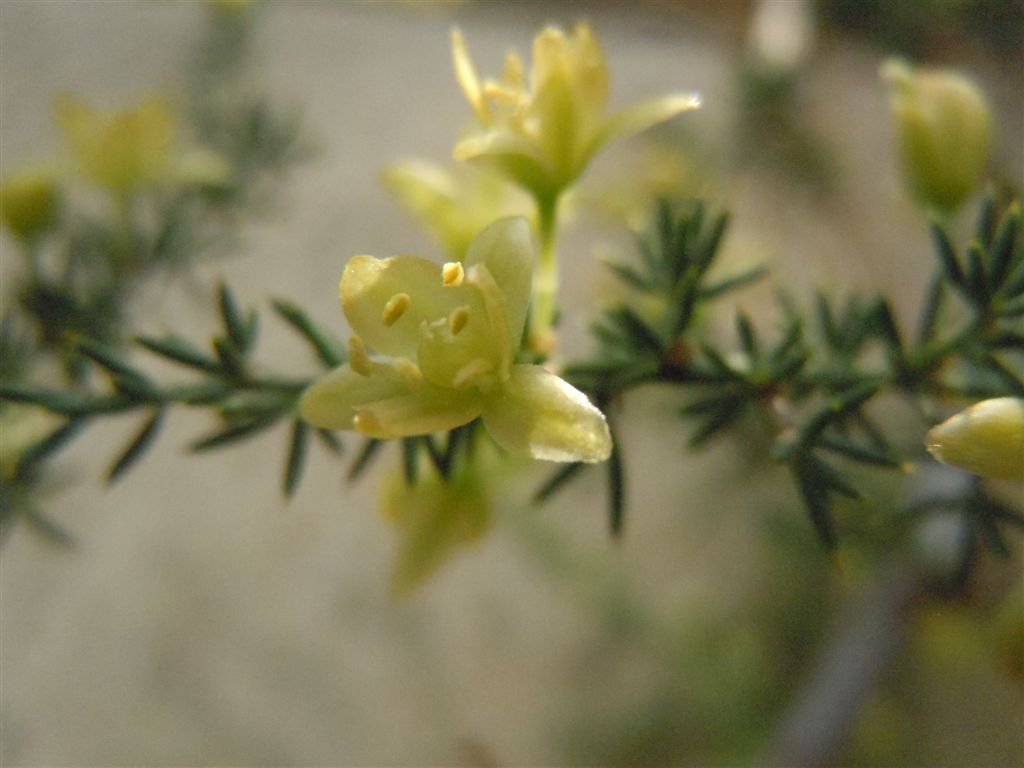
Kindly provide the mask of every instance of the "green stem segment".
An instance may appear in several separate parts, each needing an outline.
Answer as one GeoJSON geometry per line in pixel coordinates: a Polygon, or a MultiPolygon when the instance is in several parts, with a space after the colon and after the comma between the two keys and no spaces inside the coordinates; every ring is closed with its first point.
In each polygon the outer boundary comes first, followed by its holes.
{"type": "Polygon", "coordinates": [[[540,257],[534,277],[532,302],[527,341],[527,346],[530,351],[547,356],[553,351],[555,344],[554,326],[559,279],[556,249],[558,207],[560,199],[560,192],[547,196],[536,197],[538,216],[538,229],[540,244],[540,257]]]}

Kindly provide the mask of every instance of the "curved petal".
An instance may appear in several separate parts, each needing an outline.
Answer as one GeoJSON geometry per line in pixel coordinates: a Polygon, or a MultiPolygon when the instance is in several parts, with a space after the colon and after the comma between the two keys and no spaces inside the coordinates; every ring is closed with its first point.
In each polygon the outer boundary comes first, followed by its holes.
{"type": "Polygon", "coordinates": [[[494,222],[480,233],[471,244],[464,263],[468,266],[484,264],[503,294],[508,344],[511,349],[517,350],[521,339],[529,302],[535,257],[531,231],[527,219],[520,217],[509,217],[494,222]]]}
{"type": "Polygon", "coordinates": [[[393,397],[408,389],[400,380],[376,376],[365,376],[355,373],[346,364],[326,374],[313,383],[302,395],[299,402],[299,413],[304,420],[317,427],[328,429],[354,429],[355,408],[376,400],[393,397]]]}
{"type": "Polygon", "coordinates": [[[690,94],[673,94],[646,100],[611,115],[595,138],[590,149],[591,153],[604,144],[618,138],[638,133],[667,120],[682,112],[698,108],[701,104],[700,94],[692,93],[690,94]]]}
{"type": "Polygon", "coordinates": [[[494,130],[482,133],[472,134],[460,140],[453,149],[453,158],[458,161],[474,160],[489,161],[494,167],[508,178],[534,194],[546,192],[550,192],[552,185],[550,175],[539,147],[535,142],[525,136],[504,130],[494,130]]]}
{"type": "Polygon", "coordinates": [[[396,396],[378,400],[356,408],[355,428],[367,436],[384,439],[423,435],[445,430],[450,430],[468,423],[480,415],[482,398],[476,390],[459,390],[437,387],[425,383],[415,389],[396,396]]]}
{"type": "Polygon", "coordinates": [[[517,365],[512,368],[511,377],[502,388],[490,396],[484,406],[483,419],[486,429],[498,444],[513,454],[551,461],[581,461],[591,463],[603,461],[610,456],[612,445],[611,436],[603,414],[593,406],[584,394],[557,376],[536,365],[517,365]]]}
{"type": "Polygon", "coordinates": [[[432,471],[421,472],[415,485],[410,485],[401,472],[395,473],[384,487],[381,499],[381,513],[394,524],[399,539],[398,550],[392,573],[392,586],[396,594],[405,595],[421,585],[460,550],[471,545],[481,537],[491,523],[491,506],[485,483],[473,464],[461,465],[447,479],[432,471]]]}
{"type": "Polygon", "coordinates": [[[346,265],[340,284],[341,304],[352,330],[372,349],[391,356],[415,358],[421,334],[420,327],[422,322],[446,321],[450,312],[457,307],[467,305],[484,313],[478,293],[469,286],[443,286],[441,266],[428,260],[412,256],[399,256],[383,259],[366,256],[354,256],[346,265]],[[385,308],[392,299],[403,292],[410,298],[404,312],[389,324],[385,324],[385,308]]]}
{"type": "Polygon", "coordinates": [[[483,95],[480,80],[464,39],[459,29],[453,29],[451,35],[453,62],[457,81],[481,122],[487,122],[490,118],[490,113],[483,95]]]}
{"type": "Polygon", "coordinates": [[[582,103],[587,113],[595,117],[602,114],[607,104],[609,87],[606,59],[597,40],[588,24],[581,22],[574,28],[573,67],[574,79],[579,89],[582,103]]]}

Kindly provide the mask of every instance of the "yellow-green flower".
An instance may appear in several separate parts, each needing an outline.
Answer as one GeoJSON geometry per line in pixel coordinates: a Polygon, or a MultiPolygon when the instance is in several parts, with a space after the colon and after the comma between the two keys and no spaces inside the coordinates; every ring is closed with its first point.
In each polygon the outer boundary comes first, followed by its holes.
{"type": "Polygon", "coordinates": [[[129,195],[140,188],[150,185],[166,177],[170,173],[172,150],[176,141],[177,126],[174,114],[166,101],[158,97],[149,97],[133,107],[119,111],[107,111],[86,104],[69,95],[58,100],[57,116],[77,169],[86,179],[119,195],[129,195]]]}
{"type": "Polygon", "coordinates": [[[929,431],[926,440],[927,449],[937,460],[955,465],[981,476],[999,479],[1024,480],[1024,398],[1003,397],[982,401],[964,410],[929,431]]]}
{"type": "Polygon", "coordinates": [[[118,111],[98,109],[67,94],[58,100],[56,112],[77,172],[87,180],[121,198],[126,198],[145,188],[168,183],[202,186],[216,185],[229,177],[231,168],[223,157],[211,151],[196,147],[179,150],[177,144],[179,129],[177,117],[167,100],[157,96],[147,97],[134,106],[118,111]]]}
{"type": "Polygon", "coordinates": [[[611,438],[604,418],[583,393],[539,365],[515,364],[529,303],[534,253],[530,230],[525,218],[497,220],[473,241],[464,261],[442,265],[410,255],[383,259],[357,255],[347,263],[340,285],[341,303],[354,335],[349,340],[349,363],[322,377],[304,393],[299,404],[302,417],[315,426],[331,429],[353,429],[375,438],[397,438],[453,429],[480,417],[492,438],[511,454],[553,461],[603,462],[610,454],[611,438]],[[371,350],[388,358],[371,358],[371,350]]]}
{"type": "Polygon", "coordinates": [[[4,180],[0,186],[0,218],[13,234],[20,238],[28,240],[46,231],[53,225],[59,205],[60,196],[54,172],[50,168],[17,173],[4,180]]]}
{"type": "Polygon", "coordinates": [[[460,260],[464,257],[473,238],[490,223],[503,216],[525,213],[529,208],[529,200],[521,200],[525,195],[492,173],[463,166],[450,170],[434,163],[418,160],[408,160],[387,167],[383,173],[385,185],[402,206],[421,222],[445,248],[452,259],[460,260]]]}
{"type": "Polygon", "coordinates": [[[381,500],[381,514],[394,525],[399,538],[398,551],[391,576],[392,588],[396,595],[406,594],[422,584],[460,550],[477,542],[491,525],[491,507],[483,479],[473,463],[460,463],[454,469],[451,477],[445,479],[431,469],[425,467],[414,485],[409,484],[402,473],[396,473],[386,480],[381,500]]]}
{"type": "Polygon", "coordinates": [[[534,39],[532,69],[528,83],[523,64],[516,52],[508,53],[501,79],[481,82],[459,30],[453,31],[452,42],[456,76],[475,113],[479,128],[458,143],[453,153],[457,160],[485,159],[539,198],[553,199],[579,177],[596,151],[610,140],[642,131],[701,103],[695,94],[671,95],[646,101],[607,116],[608,79],[606,59],[588,25],[582,23],[568,36],[559,28],[547,27],[534,39]]]}
{"type": "Polygon", "coordinates": [[[951,214],[973,193],[983,179],[987,169],[991,139],[991,118],[989,108],[983,94],[975,84],[959,73],[947,70],[914,69],[905,62],[891,59],[882,66],[881,75],[889,87],[891,108],[896,128],[903,169],[912,193],[924,205],[946,215],[951,214]]]}

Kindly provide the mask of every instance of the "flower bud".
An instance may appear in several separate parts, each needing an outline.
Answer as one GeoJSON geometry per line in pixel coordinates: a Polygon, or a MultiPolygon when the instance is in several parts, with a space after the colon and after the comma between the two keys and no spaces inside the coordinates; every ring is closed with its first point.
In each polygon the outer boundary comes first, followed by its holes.
{"type": "Polygon", "coordinates": [[[984,477],[1014,480],[1024,480],[1024,399],[1005,397],[982,401],[961,412],[929,431],[926,440],[928,450],[937,460],[957,466],[984,477]]]}
{"type": "Polygon", "coordinates": [[[59,203],[59,192],[56,186],[54,175],[50,170],[39,170],[19,173],[5,179],[0,186],[0,219],[13,234],[22,239],[28,240],[48,230],[54,223],[59,203]]]}
{"type": "Polygon", "coordinates": [[[889,85],[891,107],[896,127],[903,170],[912,194],[925,206],[947,215],[953,213],[974,191],[984,176],[988,162],[991,137],[991,117],[987,102],[979,88],[966,77],[949,70],[915,70],[903,61],[889,60],[881,67],[881,77],[889,85]]]}

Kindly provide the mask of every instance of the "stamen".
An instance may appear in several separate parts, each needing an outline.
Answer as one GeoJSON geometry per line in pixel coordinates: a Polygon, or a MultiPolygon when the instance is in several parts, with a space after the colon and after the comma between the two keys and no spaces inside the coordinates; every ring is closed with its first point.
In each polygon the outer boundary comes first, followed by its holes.
{"type": "Polygon", "coordinates": [[[406,383],[411,385],[423,381],[423,375],[419,367],[413,362],[407,358],[400,357],[394,359],[393,366],[396,372],[404,379],[406,383]]]}
{"type": "Polygon", "coordinates": [[[355,373],[366,377],[370,376],[372,369],[372,364],[363,341],[356,334],[349,337],[348,346],[348,361],[351,368],[355,373]]]}
{"type": "Polygon", "coordinates": [[[460,388],[472,382],[472,380],[491,371],[494,368],[492,362],[483,358],[475,358],[458,370],[453,377],[452,384],[454,388],[460,388]]]}
{"type": "Polygon", "coordinates": [[[442,268],[442,273],[443,285],[447,287],[462,285],[465,275],[464,268],[461,262],[446,262],[442,268]]]}
{"type": "Polygon", "coordinates": [[[470,306],[461,306],[451,311],[448,320],[448,327],[452,335],[458,335],[468,322],[470,315],[470,306]]]}
{"type": "Polygon", "coordinates": [[[405,312],[410,304],[410,296],[406,293],[402,292],[394,295],[388,301],[385,306],[382,314],[381,321],[385,326],[392,326],[405,312]]]}

